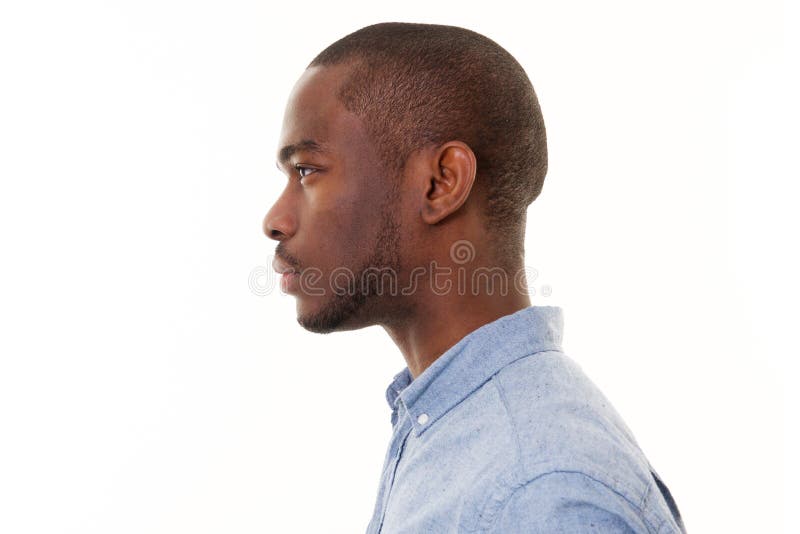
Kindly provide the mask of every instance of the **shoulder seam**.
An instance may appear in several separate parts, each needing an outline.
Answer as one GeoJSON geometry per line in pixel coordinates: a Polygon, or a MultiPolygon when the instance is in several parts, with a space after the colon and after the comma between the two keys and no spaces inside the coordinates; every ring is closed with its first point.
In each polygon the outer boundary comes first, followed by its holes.
{"type": "Polygon", "coordinates": [[[511,365],[518,363],[527,358],[534,356],[540,356],[546,353],[555,352],[563,354],[560,350],[551,349],[532,352],[524,355],[510,363],[491,376],[488,381],[492,383],[497,391],[504,411],[510,424],[517,451],[517,463],[524,472],[526,466],[524,465],[525,457],[522,448],[522,440],[519,434],[517,422],[513,417],[500,374],[511,365]]]}
{"type": "Polygon", "coordinates": [[[501,514],[513,497],[521,490],[535,482],[549,475],[560,474],[569,474],[581,476],[603,486],[627,502],[635,511],[640,519],[647,527],[650,532],[657,533],[659,531],[646,516],[643,510],[635,503],[614,488],[602,481],[588,474],[578,470],[552,470],[538,475],[528,480],[512,490],[504,500],[503,504],[497,508],[495,515],[492,519],[489,528],[501,514]]]}
{"type": "Polygon", "coordinates": [[[511,413],[504,389],[503,388],[498,375],[495,375],[490,379],[498,393],[499,397],[511,429],[516,446],[517,458],[517,463],[521,465],[523,459],[523,455],[521,441],[516,423],[511,413]]]}

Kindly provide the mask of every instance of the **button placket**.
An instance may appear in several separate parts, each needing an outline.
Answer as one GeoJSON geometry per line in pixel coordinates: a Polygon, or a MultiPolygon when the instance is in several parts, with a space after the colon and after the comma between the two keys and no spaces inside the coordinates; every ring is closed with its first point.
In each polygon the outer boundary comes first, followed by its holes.
{"type": "Polygon", "coordinates": [[[408,438],[413,430],[409,413],[405,411],[402,418],[401,432],[398,432],[398,436],[403,435],[402,439],[397,446],[390,468],[387,469],[384,478],[384,492],[381,509],[379,525],[377,530],[377,534],[381,532],[391,493],[393,486],[398,465],[408,438]]]}

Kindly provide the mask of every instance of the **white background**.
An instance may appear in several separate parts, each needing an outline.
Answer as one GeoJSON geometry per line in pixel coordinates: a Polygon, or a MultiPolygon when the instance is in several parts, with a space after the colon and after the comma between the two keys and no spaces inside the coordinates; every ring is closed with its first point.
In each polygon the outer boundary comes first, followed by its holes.
{"type": "Polygon", "coordinates": [[[797,16],[773,1],[557,2],[512,3],[396,2],[390,7],[354,2],[158,2],[4,2],[0,12],[0,525],[2,533],[166,533],[363,532],[372,512],[391,424],[383,390],[404,364],[399,352],[380,328],[322,336],[306,333],[295,323],[294,300],[277,290],[259,297],[248,288],[250,272],[267,266],[275,245],[261,233],[261,220],[286,181],[273,165],[283,107],[293,83],[313,56],[336,39],[369,23],[395,20],[459,25],[484,33],[509,50],[526,68],[539,95],[548,129],[551,166],[542,195],[528,211],[527,263],[554,292],[533,302],[564,307],[565,348],[612,400],[675,495],[690,532],[780,532],[790,504],[795,506],[798,435],[788,424],[797,417],[797,252],[798,136],[797,16]]]}

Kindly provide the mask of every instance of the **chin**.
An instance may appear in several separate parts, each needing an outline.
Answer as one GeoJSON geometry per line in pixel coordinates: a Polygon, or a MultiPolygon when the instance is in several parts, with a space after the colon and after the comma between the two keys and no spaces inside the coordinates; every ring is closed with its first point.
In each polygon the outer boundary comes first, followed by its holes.
{"type": "Polygon", "coordinates": [[[297,297],[296,307],[298,324],[306,330],[315,333],[325,334],[340,331],[354,330],[370,326],[359,319],[359,312],[366,299],[357,293],[356,295],[334,295],[328,298],[320,297],[315,298],[307,296],[303,297],[297,297]]]}

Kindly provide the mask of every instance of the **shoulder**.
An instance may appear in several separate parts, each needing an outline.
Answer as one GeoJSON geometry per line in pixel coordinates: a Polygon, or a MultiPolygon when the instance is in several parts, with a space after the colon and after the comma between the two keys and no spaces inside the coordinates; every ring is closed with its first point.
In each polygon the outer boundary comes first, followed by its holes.
{"type": "Polygon", "coordinates": [[[643,459],[638,445],[631,431],[605,396],[585,374],[577,363],[560,351],[546,351],[523,358],[502,369],[490,382],[497,391],[503,405],[505,415],[519,445],[520,460],[524,467],[531,468],[544,460],[567,456],[584,464],[598,463],[604,465],[619,458],[643,459]]]}
{"type": "Polygon", "coordinates": [[[663,534],[680,532],[668,518],[652,513],[647,506],[647,494],[639,501],[632,501],[606,480],[600,480],[580,471],[551,471],[540,475],[512,489],[505,498],[496,502],[496,508],[490,516],[486,515],[483,527],[479,531],[489,533],[523,532],[575,532],[652,533],[663,534]]]}
{"type": "Polygon", "coordinates": [[[606,398],[584,373],[577,364],[560,351],[547,351],[523,358],[506,367],[493,377],[487,385],[496,389],[516,445],[514,458],[493,485],[494,489],[480,505],[479,531],[496,532],[518,532],[521,525],[532,531],[553,531],[553,525],[561,525],[560,531],[596,530],[608,532],[659,532],[665,520],[650,508],[649,500],[655,487],[648,463],[630,431],[606,398]]]}

